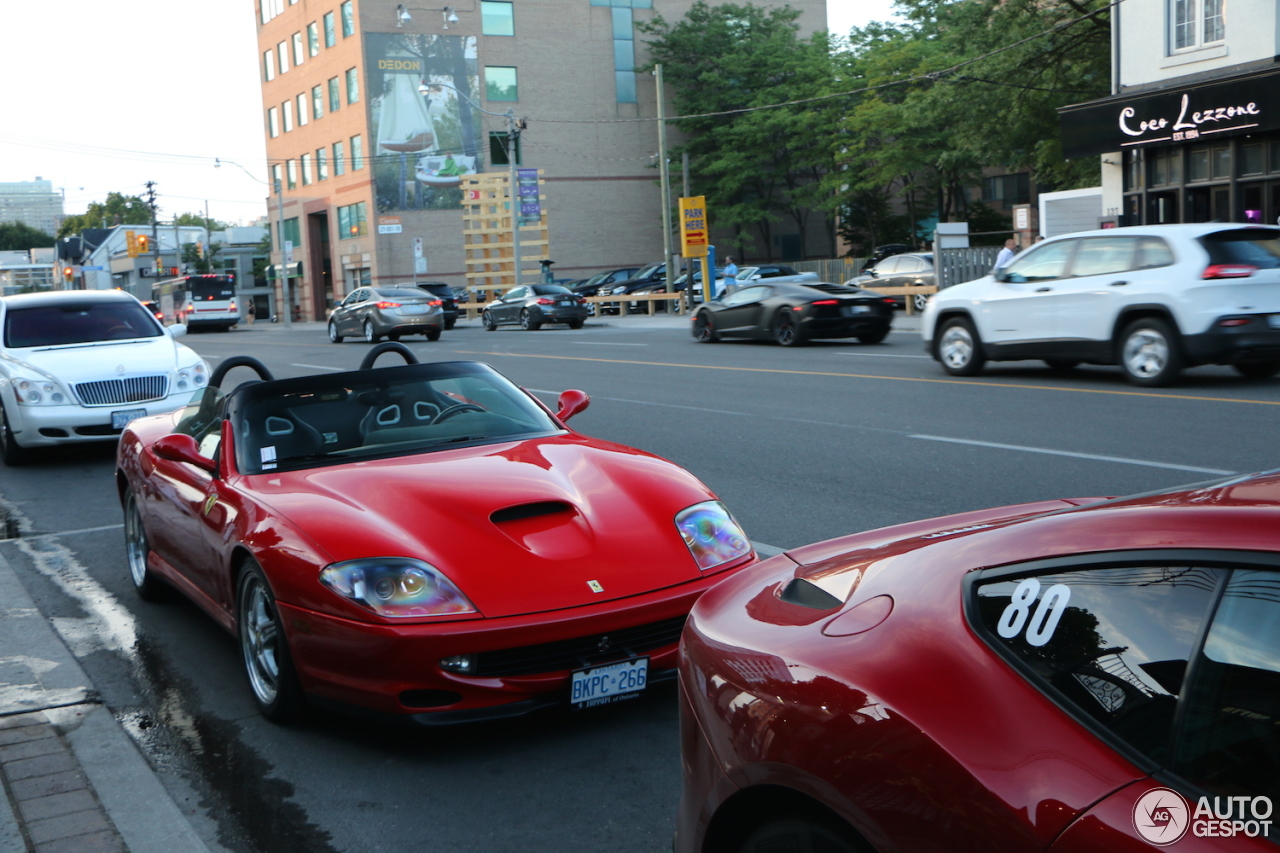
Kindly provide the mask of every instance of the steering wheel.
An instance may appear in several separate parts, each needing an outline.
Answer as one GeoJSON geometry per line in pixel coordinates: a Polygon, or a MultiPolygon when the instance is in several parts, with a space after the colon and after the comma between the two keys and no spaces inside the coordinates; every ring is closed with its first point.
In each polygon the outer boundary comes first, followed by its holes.
{"type": "Polygon", "coordinates": [[[487,410],[480,406],[472,403],[460,403],[448,407],[439,412],[429,423],[434,424],[439,423],[456,414],[465,411],[470,411],[485,412],[487,410]]]}

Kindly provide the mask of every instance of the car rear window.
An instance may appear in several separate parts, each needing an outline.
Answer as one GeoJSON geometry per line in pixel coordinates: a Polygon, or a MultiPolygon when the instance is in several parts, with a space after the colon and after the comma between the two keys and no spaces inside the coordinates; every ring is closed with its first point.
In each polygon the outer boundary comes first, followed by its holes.
{"type": "Polygon", "coordinates": [[[398,299],[422,299],[427,297],[424,293],[416,288],[409,288],[380,288],[376,291],[379,296],[398,299]]]}
{"type": "Polygon", "coordinates": [[[164,333],[154,318],[139,302],[112,301],[95,303],[79,302],[69,304],[12,308],[5,312],[4,344],[10,348],[42,347],[157,337],[164,333]]]}
{"type": "Polygon", "coordinates": [[[1280,268],[1280,231],[1275,229],[1253,228],[1249,229],[1234,229],[1206,235],[1200,239],[1209,254],[1212,264],[1246,264],[1261,268],[1280,268]]]}
{"type": "Polygon", "coordinates": [[[454,298],[454,294],[451,288],[445,284],[427,284],[418,284],[417,287],[441,298],[448,299],[454,298]]]}
{"type": "Polygon", "coordinates": [[[556,285],[535,285],[533,289],[534,293],[540,295],[549,295],[570,294],[569,290],[562,286],[556,285]]]}

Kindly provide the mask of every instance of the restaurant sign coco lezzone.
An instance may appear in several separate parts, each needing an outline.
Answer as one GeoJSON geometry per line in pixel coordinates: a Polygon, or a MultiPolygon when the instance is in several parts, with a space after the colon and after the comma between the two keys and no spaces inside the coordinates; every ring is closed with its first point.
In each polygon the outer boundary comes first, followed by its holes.
{"type": "Polygon", "coordinates": [[[1074,158],[1155,145],[1166,145],[1209,140],[1218,137],[1280,129],[1280,75],[1273,72],[1234,80],[1107,99],[1060,109],[1064,156],[1074,158]]]}

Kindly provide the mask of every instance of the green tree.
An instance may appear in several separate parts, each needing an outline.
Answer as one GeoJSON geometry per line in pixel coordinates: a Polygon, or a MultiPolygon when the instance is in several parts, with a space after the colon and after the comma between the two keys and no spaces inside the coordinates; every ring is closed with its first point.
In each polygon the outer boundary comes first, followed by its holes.
{"type": "Polygon", "coordinates": [[[58,237],[71,236],[91,228],[108,228],[118,225],[130,225],[149,224],[152,219],[152,210],[142,198],[135,196],[127,196],[113,192],[108,194],[106,202],[92,202],[85,213],[65,217],[58,230],[58,237]]]}
{"type": "MultiPolygon", "coordinates": [[[[810,230],[813,215],[825,216],[824,233],[832,235],[836,204],[822,178],[834,168],[836,104],[817,102],[785,107],[770,106],[830,94],[837,80],[832,67],[833,47],[825,32],[803,41],[797,37],[799,12],[789,7],[773,8],[731,4],[713,6],[698,0],[682,20],[672,25],[659,15],[637,27],[652,37],[649,46],[654,62],[662,64],[676,114],[690,116],[673,123],[688,139],[671,154],[690,153],[694,194],[705,195],[712,224],[734,230],[734,248],[739,252],[753,244],[762,253],[772,256],[776,223],[780,217],[791,217],[802,235],[810,230]]],[[[832,252],[830,241],[814,251],[832,252]]]]}
{"type": "Polygon", "coordinates": [[[182,249],[181,263],[192,267],[197,274],[211,273],[214,269],[216,258],[221,248],[222,243],[213,243],[209,245],[201,246],[196,243],[183,243],[182,249]]]}
{"type": "Polygon", "coordinates": [[[54,246],[56,238],[44,232],[20,222],[0,223],[0,250],[11,251],[21,251],[36,248],[46,248],[54,246]]]}
{"type": "Polygon", "coordinates": [[[195,226],[207,228],[210,232],[217,231],[226,230],[230,225],[215,219],[207,218],[202,214],[187,212],[178,215],[175,220],[176,224],[180,226],[195,226]]]}

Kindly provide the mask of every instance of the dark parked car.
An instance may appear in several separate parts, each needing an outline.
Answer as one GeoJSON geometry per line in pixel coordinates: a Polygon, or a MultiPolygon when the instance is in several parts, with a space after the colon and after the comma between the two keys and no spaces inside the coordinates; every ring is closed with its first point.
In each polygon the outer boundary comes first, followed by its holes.
{"type": "MultiPolygon", "coordinates": [[[[641,268],[631,278],[610,284],[602,285],[597,292],[598,296],[616,295],[621,296],[655,284],[662,285],[666,282],[666,263],[654,263],[641,268]]],[[[619,305],[612,303],[603,303],[601,307],[602,313],[619,314],[619,305]]]]}
{"type": "Polygon", "coordinates": [[[575,330],[582,327],[588,315],[586,299],[559,285],[549,284],[537,284],[514,288],[486,307],[481,317],[485,330],[494,331],[499,325],[518,323],[524,330],[535,331],[545,323],[565,323],[575,330]]]}
{"type": "Polygon", "coordinates": [[[368,342],[375,343],[385,336],[394,341],[407,334],[423,334],[431,341],[438,340],[445,322],[441,301],[415,287],[362,287],[350,293],[334,311],[328,322],[328,334],[332,342],[341,343],[346,336],[360,336],[368,342]]]}
{"type": "MultiPolygon", "coordinates": [[[[861,287],[901,287],[917,285],[936,286],[936,277],[933,261],[933,253],[903,253],[879,260],[871,269],[864,268],[863,272],[845,283],[850,285],[861,287]]],[[[912,294],[914,311],[922,312],[928,300],[928,294],[912,294]]],[[[899,295],[892,298],[899,307],[905,307],[906,296],[899,295]]]]}
{"type": "Polygon", "coordinates": [[[640,267],[628,267],[614,269],[598,273],[575,285],[567,286],[575,293],[584,296],[594,296],[602,288],[608,286],[611,292],[612,286],[629,280],[639,271],[640,267]]]}
{"type": "Polygon", "coordinates": [[[418,282],[414,285],[441,300],[444,319],[444,325],[445,331],[454,328],[459,314],[457,297],[454,289],[444,282],[418,282]]]}
{"type": "Polygon", "coordinates": [[[862,343],[873,344],[882,342],[890,330],[893,310],[893,299],[849,286],[829,283],[804,284],[780,282],[742,287],[720,300],[702,305],[695,314],[692,331],[697,341],[711,343],[726,337],[771,339],[783,346],[798,346],[813,338],[857,337],[862,343]]]}

